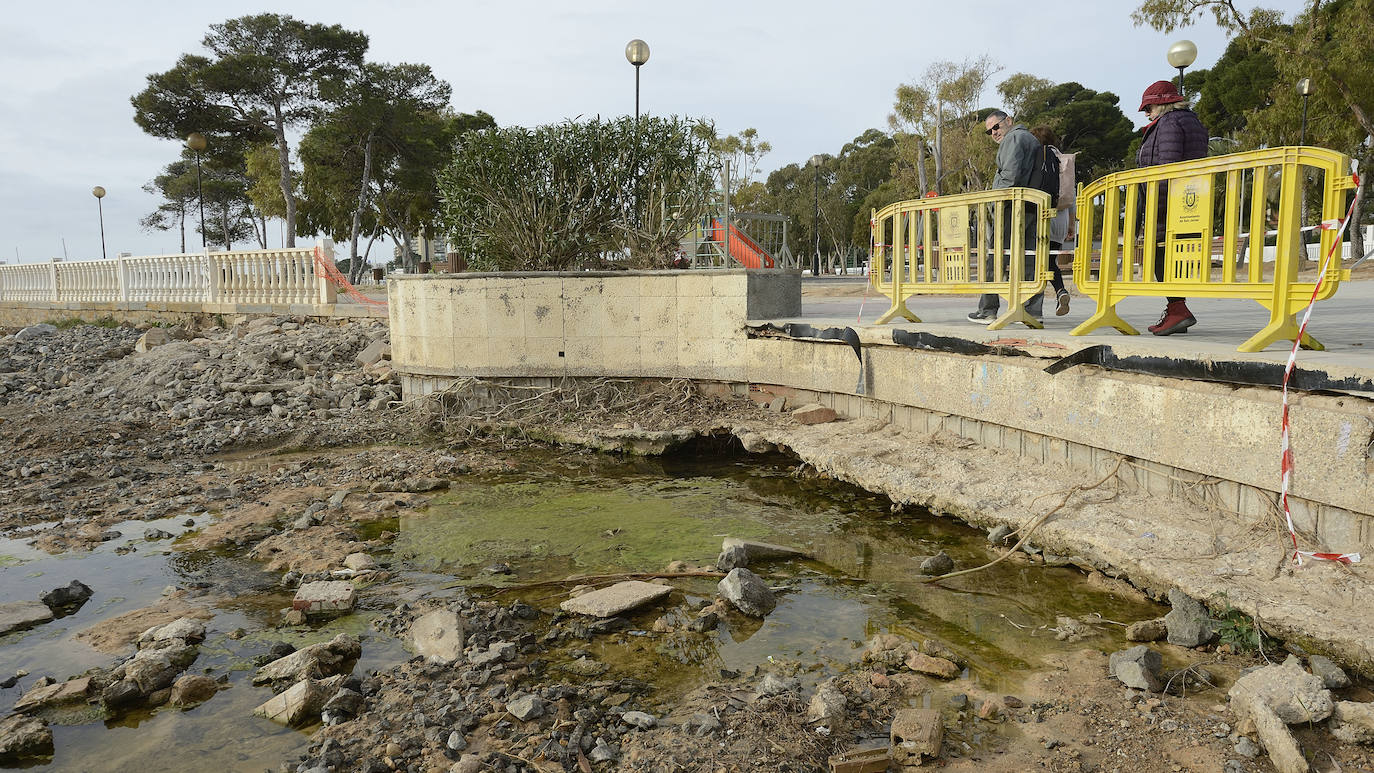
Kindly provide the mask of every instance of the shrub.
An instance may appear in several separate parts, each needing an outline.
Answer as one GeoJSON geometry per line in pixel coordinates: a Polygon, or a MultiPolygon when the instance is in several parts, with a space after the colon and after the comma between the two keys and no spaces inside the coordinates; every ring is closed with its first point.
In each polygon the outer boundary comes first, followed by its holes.
{"type": "Polygon", "coordinates": [[[468,250],[472,269],[494,271],[562,270],[617,265],[639,268],[668,268],[684,235],[699,223],[714,185],[708,130],[694,122],[676,118],[643,117],[569,122],[530,129],[515,127],[472,132],[462,136],[451,163],[440,172],[441,220],[456,250],[468,250]]]}

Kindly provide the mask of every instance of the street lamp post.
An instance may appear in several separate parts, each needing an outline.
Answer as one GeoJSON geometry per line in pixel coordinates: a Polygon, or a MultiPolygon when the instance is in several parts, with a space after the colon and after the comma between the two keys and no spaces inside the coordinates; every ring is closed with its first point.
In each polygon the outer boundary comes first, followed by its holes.
{"type": "Polygon", "coordinates": [[[819,189],[819,170],[823,160],[821,155],[817,154],[812,156],[809,161],[814,170],[813,181],[813,191],[814,217],[813,221],[814,243],[814,250],[812,270],[813,277],[819,276],[820,270],[820,217],[818,193],[819,189]]]}
{"type": "Polygon", "coordinates": [[[200,155],[207,145],[207,140],[203,135],[197,132],[193,132],[186,137],[186,146],[195,152],[197,175],[197,185],[200,219],[200,228],[202,239],[202,251],[206,250],[206,240],[203,196],[200,155]]]}
{"type": "Polygon", "coordinates": [[[627,45],[625,51],[626,58],[635,67],[635,117],[637,122],[640,114],[639,96],[640,67],[648,61],[650,56],[650,50],[648,44],[639,39],[633,39],[627,45]]]}
{"type": "Polygon", "coordinates": [[[1312,82],[1310,78],[1304,77],[1297,82],[1296,87],[1297,92],[1302,98],[1302,114],[1299,145],[1305,144],[1305,132],[1307,120],[1308,105],[1308,101],[1313,91],[1312,82]]]}
{"type": "Polygon", "coordinates": [[[103,229],[103,208],[102,199],[106,194],[106,190],[101,186],[94,186],[91,193],[97,198],[102,248],[102,259],[106,258],[106,252],[105,237],[103,229]]]}
{"type": "Polygon", "coordinates": [[[1184,70],[1196,60],[1197,48],[1191,40],[1182,40],[1172,44],[1167,53],[1167,60],[1170,66],[1177,68],[1179,72],[1178,81],[1178,91],[1180,95],[1185,95],[1183,83],[1184,70]]]}

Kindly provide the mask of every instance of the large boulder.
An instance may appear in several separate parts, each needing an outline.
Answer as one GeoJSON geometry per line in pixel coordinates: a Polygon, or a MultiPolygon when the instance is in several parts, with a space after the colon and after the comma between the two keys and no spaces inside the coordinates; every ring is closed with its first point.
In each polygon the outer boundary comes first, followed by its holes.
{"type": "Polygon", "coordinates": [[[90,696],[92,689],[91,679],[87,676],[66,681],[32,688],[13,705],[13,710],[17,712],[27,712],[49,707],[86,700],[90,696]]]}
{"type": "Polygon", "coordinates": [[[171,688],[169,702],[173,707],[186,708],[197,705],[209,700],[218,690],[220,686],[216,680],[203,674],[192,674],[181,676],[175,680],[171,688]]]}
{"type": "Polygon", "coordinates": [[[435,663],[452,663],[462,658],[465,644],[465,632],[461,621],[455,612],[445,609],[436,609],[421,616],[411,626],[412,643],[416,653],[435,663]]]}
{"type": "Polygon", "coordinates": [[[54,750],[53,736],[45,721],[22,714],[13,714],[0,719],[0,764],[6,764],[33,758],[53,755],[54,750]]]}
{"type": "Polygon", "coordinates": [[[350,672],[361,654],[361,644],[356,638],[348,634],[341,633],[328,642],[311,645],[280,658],[258,669],[252,680],[254,684],[283,681],[298,682],[306,678],[321,678],[350,672]]]}
{"type": "Polygon", "coordinates": [[[1172,609],[1164,618],[1167,634],[1167,641],[1171,644],[1186,647],[1198,647],[1210,641],[1215,634],[1215,627],[1203,605],[1178,589],[1170,589],[1168,596],[1172,609]]]}
{"type": "Polygon", "coordinates": [[[746,568],[737,568],[732,570],[718,584],[718,589],[722,597],[744,614],[754,617],[764,618],[775,609],[777,601],[771,590],[761,579],[746,568]]]}
{"type": "Polygon", "coordinates": [[[53,611],[46,605],[39,601],[0,602],[0,635],[16,630],[51,621],[54,617],[53,611]]]}
{"type": "Polygon", "coordinates": [[[164,625],[154,626],[144,631],[138,638],[138,647],[143,648],[160,648],[164,643],[176,641],[188,644],[198,643],[204,640],[206,633],[206,629],[203,621],[190,617],[183,617],[164,625]]]}
{"type": "Polygon", "coordinates": [[[1293,658],[1280,665],[1272,665],[1257,669],[1239,678],[1228,692],[1233,705],[1239,714],[1244,714],[1251,702],[1268,707],[1279,719],[1288,724],[1318,722],[1330,716],[1334,709],[1332,697],[1321,678],[1308,673],[1293,658]]]}
{"type": "Polygon", "coordinates": [[[67,610],[74,607],[78,607],[93,595],[93,590],[78,580],[73,580],[67,585],[40,594],[40,601],[54,611],[67,610]]]}
{"type": "Polygon", "coordinates": [[[304,679],[255,708],[254,714],[280,724],[295,727],[309,724],[318,719],[324,706],[338,691],[343,682],[347,677],[341,674],[322,680],[304,679]]]}

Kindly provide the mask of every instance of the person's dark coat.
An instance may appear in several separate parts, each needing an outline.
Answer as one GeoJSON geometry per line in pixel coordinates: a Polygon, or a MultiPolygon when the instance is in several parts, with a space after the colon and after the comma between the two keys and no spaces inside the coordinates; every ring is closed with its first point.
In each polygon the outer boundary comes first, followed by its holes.
{"type": "Polygon", "coordinates": [[[1137,165],[1143,167],[1207,157],[1208,151],[1208,134],[1195,113],[1187,109],[1176,109],[1164,114],[1144,128],[1144,137],[1137,156],[1137,165]]]}

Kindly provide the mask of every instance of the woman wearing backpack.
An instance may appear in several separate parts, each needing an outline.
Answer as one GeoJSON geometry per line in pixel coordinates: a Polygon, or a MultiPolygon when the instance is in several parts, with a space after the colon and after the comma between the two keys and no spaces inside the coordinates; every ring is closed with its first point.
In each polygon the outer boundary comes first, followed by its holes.
{"type": "Polygon", "coordinates": [[[1039,126],[1030,131],[1041,143],[1045,152],[1052,152],[1058,157],[1060,174],[1057,214],[1050,224],[1050,267],[1052,271],[1051,284],[1056,293],[1056,316],[1063,316],[1069,312],[1070,298],[1058,260],[1058,253],[1062,251],[1064,243],[1075,239],[1077,226],[1074,154],[1063,154],[1057,146],[1059,139],[1049,127],[1039,126]]]}
{"type": "MultiPolygon", "coordinates": [[[[1137,166],[1142,167],[1203,158],[1208,153],[1208,133],[1171,81],[1160,80],[1150,85],[1142,95],[1140,111],[1146,113],[1150,123],[1143,129],[1144,137],[1137,156],[1137,166]]],[[[1162,336],[1183,332],[1196,323],[1196,319],[1186,306],[1186,298],[1168,296],[1166,308],[1159,322],[1147,329],[1155,335],[1162,336]]],[[[1166,211],[1167,207],[1167,186],[1160,184],[1158,195],[1154,278],[1161,283],[1164,279],[1166,211]]]]}

